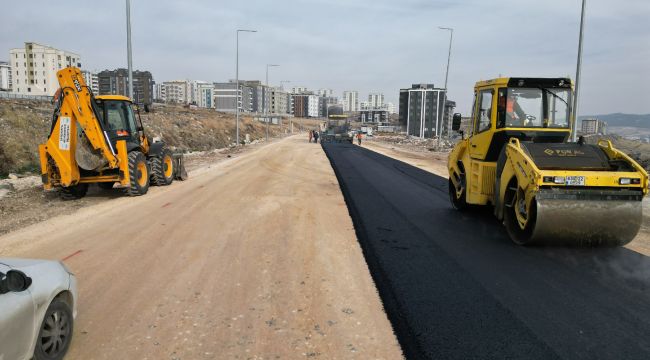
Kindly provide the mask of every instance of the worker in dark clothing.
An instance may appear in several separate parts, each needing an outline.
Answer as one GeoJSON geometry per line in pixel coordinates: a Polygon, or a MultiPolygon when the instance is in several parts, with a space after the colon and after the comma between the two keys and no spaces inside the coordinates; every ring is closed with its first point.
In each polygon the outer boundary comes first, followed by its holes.
{"type": "Polygon", "coordinates": [[[314,131],[314,139],[315,143],[318,143],[319,134],[318,131],[314,131]]]}

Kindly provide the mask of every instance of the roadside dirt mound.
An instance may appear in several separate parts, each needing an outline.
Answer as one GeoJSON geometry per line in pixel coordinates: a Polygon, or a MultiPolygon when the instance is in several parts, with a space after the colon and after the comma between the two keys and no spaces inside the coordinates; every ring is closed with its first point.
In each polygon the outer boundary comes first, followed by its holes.
{"type": "MultiPolygon", "coordinates": [[[[194,151],[203,151],[227,147],[235,144],[235,116],[231,114],[221,113],[206,109],[189,109],[178,106],[156,105],[150,113],[140,112],[147,135],[164,140],[172,147],[183,152],[194,151]]],[[[0,99],[0,160],[0,179],[10,173],[37,173],[39,164],[38,153],[38,145],[46,140],[51,126],[53,105],[46,101],[0,99]]],[[[242,142],[248,134],[249,141],[264,139],[266,135],[266,125],[247,116],[241,116],[240,131],[242,142]]],[[[286,123],[282,130],[278,125],[270,125],[270,136],[275,137],[288,130],[286,123]]]]}

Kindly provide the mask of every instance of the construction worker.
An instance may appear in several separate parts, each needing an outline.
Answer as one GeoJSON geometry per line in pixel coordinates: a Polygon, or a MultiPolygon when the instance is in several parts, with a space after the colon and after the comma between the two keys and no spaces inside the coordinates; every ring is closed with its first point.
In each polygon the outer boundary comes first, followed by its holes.
{"type": "Polygon", "coordinates": [[[358,143],[359,146],[361,146],[362,137],[362,133],[363,132],[359,131],[356,136],[358,143]]]}
{"type": "Polygon", "coordinates": [[[311,144],[312,140],[314,131],[312,130],[310,130],[308,131],[309,135],[309,141],[311,144]]]}
{"type": "Polygon", "coordinates": [[[513,125],[525,125],[524,120],[525,122],[525,114],[517,102],[516,96],[509,92],[506,105],[506,113],[507,123],[513,125]]]}
{"type": "Polygon", "coordinates": [[[318,143],[319,133],[316,131],[314,131],[314,142],[317,143],[318,143]]]}

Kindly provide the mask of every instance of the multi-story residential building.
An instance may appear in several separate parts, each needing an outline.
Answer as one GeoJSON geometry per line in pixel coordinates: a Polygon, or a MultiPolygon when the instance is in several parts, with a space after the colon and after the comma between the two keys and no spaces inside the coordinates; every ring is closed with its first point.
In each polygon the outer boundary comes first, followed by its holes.
{"type": "Polygon", "coordinates": [[[338,103],[338,98],[333,96],[320,96],[319,99],[319,116],[322,117],[327,117],[328,115],[328,110],[330,106],[339,104],[338,103]]]}
{"type": "Polygon", "coordinates": [[[294,116],[299,117],[319,117],[319,97],[315,95],[307,94],[293,94],[292,96],[294,104],[293,108],[293,112],[294,116]]]}
{"type": "Polygon", "coordinates": [[[386,110],[374,109],[368,110],[361,110],[359,116],[360,122],[365,123],[388,123],[389,114],[386,110]]]}
{"type": "Polygon", "coordinates": [[[10,50],[10,57],[9,62],[12,68],[12,92],[20,94],[53,96],[59,87],[56,74],[59,70],[69,66],[81,67],[81,60],[78,54],[62,50],[32,42],[26,42],[24,48],[15,48],[10,50]]]}
{"type": "MultiPolygon", "coordinates": [[[[129,84],[128,70],[123,68],[119,68],[115,70],[105,70],[98,73],[99,91],[99,95],[118,95],[129,96],[128,90],[129,84]]],[[[153,77],[149,71],[143,71],[135,70],[133,73],[133,101],[138,104],[152,104],[153,100],[153,77]]]]}
{"type": "Polygon", "coordinates": [[[166,88],[165,83],[155,83],[154,85],[154,89],[153,98],[154,102],[165,103],[166,101],[166,88]]]}
{"type": "Polygon", "coordinates": [[[183,80],[176,80],[172,81],[167,81],[163,83],[164,90],[165,96],[165,102],[173,104],[188,104],[187,81],[183,80]]]}
{"type": "Polygon", "coordinates": [[[247,113],[254,112],[253,98],[255,89],[245,85],[245,82],[240,81],[239,87],[239,91],[236,91],[236,83],[233,79],[225,83],[214,83],[214,101],[216,110],[226,112],[236,112],[237,107],[237,103],[239,107],[239,111],[247,113]]]}
{"type": "Polygon", "coordinates": [[[360,105],[358,97],[358,91],[344,91],[343,94],[343,107],[344,111],[349,112],[356,112],[360,110],[360,105]]]}
{"type": "Polygon", "coordinates": [[[607,123],[601,120],[597,119],[583,119],[581,123],[581,129],[583,135],[607,135],[607,123]]]}
{"type": "Polygon", "coordinates": [[[384,95],[383,93],[375,92],[371,92],[368,97],[368,101],[370,109],[382,109],[384,104],[384,95]]]}
{"type": "Polygon", "coordinates": [[[393,114],[396,112],[395,105],[391,102],[385,102],[381,109],[388,111],[389,114],[393,114]]]}
{"type": "Polygon", "coordinates": [[[84,80],[86,84],[91,90],[95,95],[99,95],[99,78],[97,73],[86,70],[82,70],[82,74],[84,78],[84,80]]]}
{"type": "Polygon", "coordinates": [[[199,83],[198,86],[198,96],[196,104],[200,107],[205,108],[215,108],[214,99],[214,85],[209,83],[199,83]]]}
{"type": "Polygon", "coordinates": [[[12,77],[11,66],[9,62],[6,62],[0,61],[0,91],[10,91],[12,87],[12,77]]]}
{"type": "Polygon", "coordinates": [[[444,89],[435,88],[433,84],[413,84],[411,88],[403,89],[400,90],[400,101],[399,116],[400,124],[406,127],[408,135],[424,138],[432,138],[440,133],[443,126],[444,115],[442,105],[445,97],[445,93],[444,89]]]}
{"type": "Polygon", "coordinates": [[[304,94],[310,91],[305,87],[292,87],[292,89],[291,93],[294,94],[304,94]]]}
{"type": "Polygon", "coordinates": [[[270,99],[270,113],[275,114],[285,114],[289,113],[288,105],[289,103],[288,98],[290,97],[288,93],[279,88],[275,87],[269,89],[270,99]]]}
{"type": "Polygon", "coordinates": [[[321,89],[317,90],[315,94],[322,97],[332,97],[333,95],[333,90],[324,88],[325,89],[321,89]]]}

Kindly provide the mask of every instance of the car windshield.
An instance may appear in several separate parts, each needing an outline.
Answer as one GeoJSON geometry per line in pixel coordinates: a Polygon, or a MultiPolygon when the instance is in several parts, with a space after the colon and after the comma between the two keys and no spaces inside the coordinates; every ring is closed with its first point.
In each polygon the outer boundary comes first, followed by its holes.
{"type": "Polygon", "coordinates": [[[555,128],[569,128],[570,107],[568,106],[570,99],[570,89],[521,88],[508,88],[507,92],[506,109],[503,113],[504,119],[500,123],[508,127],[532,127],[555,128]]]}

